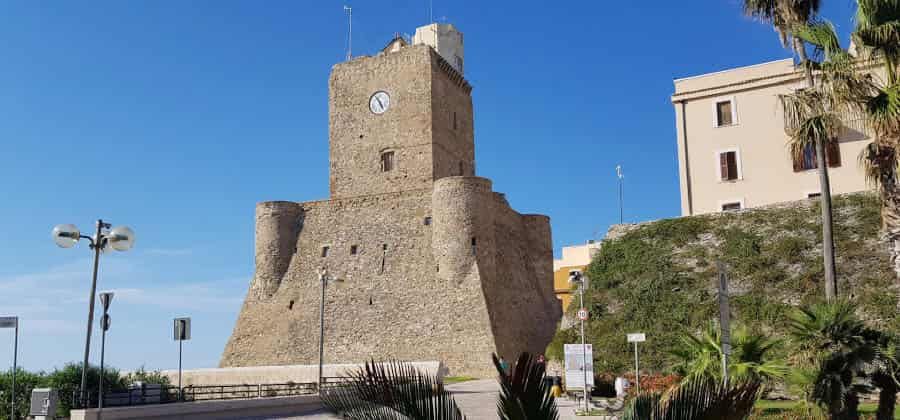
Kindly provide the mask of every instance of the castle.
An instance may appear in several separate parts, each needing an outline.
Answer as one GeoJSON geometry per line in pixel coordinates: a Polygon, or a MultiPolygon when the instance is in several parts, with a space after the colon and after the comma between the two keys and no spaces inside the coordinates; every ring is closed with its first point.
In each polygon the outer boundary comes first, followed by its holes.
{"type": "Polygon", "coordinates": [[[410,44],[398,36],[375,56],[359,57],[333,66],[329,82],[330,200],[305,202],[267,201],[256,205],[255,274],[238,319],[221,359],[221,367],[316,363],[318,356],[320,269],[329,270],[325,309],[325,363],[361,362],[371,359],[440,360],[453,375],[493,376],[492,351],[510,360],[523,351],[542,354],[562,314],[551,283],[553,259],[549,218],[542,215],[521,215],[512,209],[502,194],[493,191],[491,180],[475,176],[474,119],[470,85],[463,76],[463,36],[451,24],[433,24],[419,28],[410,44]]]}

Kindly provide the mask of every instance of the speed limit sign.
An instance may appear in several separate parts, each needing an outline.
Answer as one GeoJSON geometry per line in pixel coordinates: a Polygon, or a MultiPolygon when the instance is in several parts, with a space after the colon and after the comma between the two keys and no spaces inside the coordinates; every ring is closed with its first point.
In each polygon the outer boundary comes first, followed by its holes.
{"type": "Polygon", "coordinates": [[[581,320],[587,320],[588,318],[588,311],[584,308],[582,308],[577,311],[577,317],[581,320]]]}

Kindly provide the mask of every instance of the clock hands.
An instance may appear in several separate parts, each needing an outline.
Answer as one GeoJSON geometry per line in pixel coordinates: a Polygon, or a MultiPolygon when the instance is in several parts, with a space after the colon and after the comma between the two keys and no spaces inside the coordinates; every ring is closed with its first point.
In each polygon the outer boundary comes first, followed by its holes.
{"type": "Polygon", "coordinates": [[[378,104],[380,108],[380,109],[384,109],[384,105],[381,101],[377,95],[374,98],[378,104]]]}

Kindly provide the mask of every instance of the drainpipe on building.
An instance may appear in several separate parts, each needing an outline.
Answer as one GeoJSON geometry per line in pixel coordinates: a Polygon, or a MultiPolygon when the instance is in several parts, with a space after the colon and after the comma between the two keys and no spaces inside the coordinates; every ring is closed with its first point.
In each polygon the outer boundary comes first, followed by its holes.
{"type": "Polygon", "coordinates": [[[681,107],[683,144],[684,152],[684,165],[686,177],[686,187],[688,210],[688,215],[693,216],[692,190],[690,169],[688,147],[688,143],[686,119],[686,100],[680,100],[681,107]]]}

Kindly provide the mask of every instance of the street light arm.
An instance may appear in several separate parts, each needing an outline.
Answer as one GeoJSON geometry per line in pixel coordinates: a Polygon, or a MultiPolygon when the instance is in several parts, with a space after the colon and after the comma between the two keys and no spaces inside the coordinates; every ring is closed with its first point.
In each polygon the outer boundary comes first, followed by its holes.
{"type": "Polygon", "coordinates": [[[79,234],[79,239],[85,239],[89,240],[90,243],[90,247],[93,248],[95,244],[93,237],[86,235],[81,234],[80,236],[79,234]]]}

